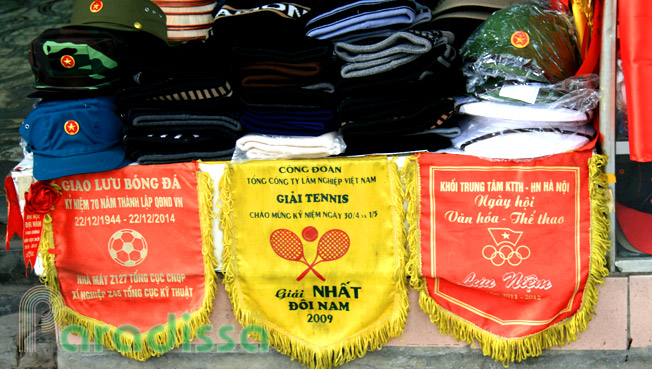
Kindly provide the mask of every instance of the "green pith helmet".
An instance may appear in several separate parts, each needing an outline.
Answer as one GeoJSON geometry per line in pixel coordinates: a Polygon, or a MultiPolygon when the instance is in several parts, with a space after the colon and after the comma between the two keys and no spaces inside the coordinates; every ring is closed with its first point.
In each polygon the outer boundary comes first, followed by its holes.
{"type": "Polygon", "coordinates": [[[70,26],[83,26],[110,29],[124,31],[140,31],[149,33],[167,42],[167,31],[166,16],[159,6],[148,0],[75,0],[71,22],[70,26]]]}
{"type": "Polygon", "coordinates": [[[581,63],[574,27],[567,15],[532,2],[517,4],[496,12],[474,31],[461,48],[461,54],[465,64],[465,74],[467,78],[467,91],[472,92],[486,89],[490,86],[505,80],[513,80],[525,83],[530,82],[555,83],[574,75],[581,63]]]}

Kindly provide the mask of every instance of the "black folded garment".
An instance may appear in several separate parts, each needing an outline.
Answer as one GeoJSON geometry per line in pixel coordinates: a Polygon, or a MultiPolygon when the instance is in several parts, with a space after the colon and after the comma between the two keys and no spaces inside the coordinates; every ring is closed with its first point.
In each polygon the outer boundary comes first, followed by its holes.
{"type": "Polygon", "coordinates": [[[222,52],[208,47],[204,41],[195,40],[165,48],[165,53],[160,53],[148,59],[140,57],[135,57],[131,54],[124,55],[120,60],[121,68],[121,78],[125,87],[142,86],[159,83],[170,79],[177,80],[191,79],[198,80],[205,78],[228,79],[226,75],[231,63],[224,58],[222,52]]]}
{"type": "Polygon", "coordinates": [[[184,162],[196,160],[212,161],[217,160],[230,160],[235,147],[235,142],[243,133],[212,127],[175,127],[171,126],[159,127],[140,127],[126,126],[124,132],[124,141],[127,154],[131,159],[141,164],[151,164],[184,162]]]}
{"type": "Polygon", "coordinates": [[[343,121],[340,130],[344,137],[355,135],[384,134],[391,135],[389,134],[403,135],[419,132],[439,126],[450,117],[454,109],[454,100],[447,98],[442,98],[423,103],[422,105],[417,104],[408,109],[404,109],[400,106],[384,115],[371,114],[371,110],[368,110],[370,116],[358,115],[353,119],[343,121]]]}
{"type": "Polygon", "coordinates": [[[346,149],[343,155],[363,155],[372,154],[395,153],[426,151],[432,152],[447,148],[452,146],[450,138],[430,132],[419,133],[406,135],[382,134],[356,135],[344,135],[344,141],[346,145],[346,149]]]}
{"type": "Polygon", "coordinates": [[[240,119],[243,126],[250,132],[277,135],[317,136],[337,129],[333,119],[334,114],[332,110],[319,109],[293,110],[275,109],[277,110],[262,110],[245,108],[241,115],[240,119]]]}
{"type": "Polygon", "coordinates": [[[436,103],[442,99],[450,99],[439,88],[440,86],[430,81],[416,81],[394,86],[376,94],[362,95],[343,96],[337,108],[338,118],[343,121],[372,120],[396,116],[408,115],[426,105],[436,103]]]}
{"type": "Polygon", "coordinates": [[[332,84],[328,83],[322,83],[304,87],[290,87],[270,89],[266,88],[247,88],[242,90],[239,95],[242,104],[250,108],[261,110],[285,109],[292,110],[325,109],[334,110],[339,101],[338,97],[334,92],[334,88],[332,84]]]}
{"type": "Polygon", "coordinates": [[[291,44],[286,44],[277,48],[263,47],[234,46],[232,50],[234,59],[236,63],[247,62],[290,62],[294,63],[315,62],[332,62],[334,59],[333,48],[332,42],[306,38],[291,44]]]}
{"type": "Polygon", "coordinates": [[[272,46],[283,46],[306,37],[304,30],[307,15],[311,12],[314,5],[319,0],[305,0],[286,2],[276,2],[268,0],[227,0],[222,6],[215,11],[215,16],[208,41],[212,48],[223,50],[227,52],[234,46],[241,45],[255,45],[276,48],[272,46]]]}

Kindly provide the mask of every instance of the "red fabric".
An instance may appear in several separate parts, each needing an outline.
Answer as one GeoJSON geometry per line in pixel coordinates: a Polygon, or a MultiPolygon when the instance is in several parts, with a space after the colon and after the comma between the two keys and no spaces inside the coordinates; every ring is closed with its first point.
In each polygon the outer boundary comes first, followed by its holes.
{"type": "MultiPolygon", "coordinates": [[[[55,263],[65,304],[78,313],[117,327],[127,323],[134,326],[144,333],[156,325],[168,323],[168,314],[175,314],[178,319],[185,312],[191,313],[201,308],[203,302],[205,278],[198,201],[196,163],[151,166],[131,166],[107,172],[71,176],[54,180],[63,190],[62,199],[51,213],[56,258],[55,263]],[[132,266],[124,264],[125,254],[111,254],[110,248],[117,249],[126,242],[133,242],[132,248],[142,249],[142,238],[147,246],[147,252],[141,262],[132,266]],[[184,295],[192,288],[192,296],[184,295]]],[[[144,255],[139,252],[132,260],[138,260],[144,255]]]]}
{"type": "Polygon", "coordinates": [[[625,236],[632,246],[643,253],[652,254],[652,237],[643,230],[649,229],[652,224],[652,214],[645,213],[620,204],[616,202],[616,213],[619,224],[625,236]]]}
{"type": "Polygon", "coordinates": [[[593,27],[590,34],[585,32],[585,41],[584,46],[588,40],[588,46],[582,50],[587,52],[582,54],[583,60],[582,64],[576,73],[576,76],[595,73],[599,73],[599,62],[601,50],[602,26],[602,0],[599,0],[595,2],[593,10],[593,27]]]}
{"type": "Polygon", "coordinates": [[[618,16],[620,36],[620,47],[623,71],[625,79],[629,134],[630,157],[632,161],[647,162],[652,161],[652,103],[652,89],[650,85],[652,78],[652,34],[650,26],[652,23],[652,1],[646,0],[618,1],[618,16]]]}
{"type": "Polygon", "coordinates": [[[421,239],[422,275],[426,277],[429,294],[440,307],[482,329],[504,338],[518,338],[537,333],[574,315],[581,306],[584,288],[588,278],[590,255],[590,206],[588,190],[588,163],[591,151],[562,154],[527,162],[490,161],[468,156],[444,154],[422,154],[419,158],[421,182],[421,239]],[[541,187],[535,190],[538,182],[541,187]]]}
{"type": "Polygon", "coordinates": [[[19,205],[18,196],[13,180],[11,176],[6,176],[4,184],[4,188],[7,201],[8,220],[6,232],[5,248],[8,252],[10,248],[10,240],[15,233],[22,238],[23,236],[23,221],[19,205]]]}

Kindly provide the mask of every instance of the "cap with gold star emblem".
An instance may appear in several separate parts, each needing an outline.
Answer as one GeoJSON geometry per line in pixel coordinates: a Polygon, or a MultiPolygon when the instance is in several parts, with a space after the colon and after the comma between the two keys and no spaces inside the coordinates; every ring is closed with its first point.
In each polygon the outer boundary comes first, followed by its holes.
{"type": "Polygon", "coordinates": [[[118,63],[120,56],[126,54],[128,45],[126,41],[105,30],[76,29],[72,27],[66,28],[53,28],[47,29],[31,42],[28,59],[36,80],[34,87],[40,90],[58,90],[65,89],[86,90],[103,88],[113,86],[119,80],[118,63]]]}
{"type": "Polygon", "coordinates": [[[567,14],[543,3],[531,2],[520,2],[495,12],[470,35],[460,49],[460,53],[465,64],[464,69],[467,80],[467,90],[483,98],[491,92],[494,98],[494,90],[499,91],[502,84],[495,81],[518,81],[522,83],[536,83],[553,84],[575,75],[581,64],[578,42],[571,17],[567,14]]]}
{"type": "Polygon", "coordinates": [[[70,26],[82,26],[109,29],[121,31],[144,32],[149,33],[167,42],[167,32],[166,15],[157,4],[148,0],[75,0],[71,22],[70,26]]]}
{"type": "Polygon", "coordinates": [[[19,129],[21,136],[27,143],[27,150],[34,154],[33,176],[38,180],[45,180],[77,174],[100,172],[119,168],[129,164],[123,142],[123,122],[117,114],[114,98],[106,96],[71,100],[45,100],[38,103],[29,113],[19,129]]]}

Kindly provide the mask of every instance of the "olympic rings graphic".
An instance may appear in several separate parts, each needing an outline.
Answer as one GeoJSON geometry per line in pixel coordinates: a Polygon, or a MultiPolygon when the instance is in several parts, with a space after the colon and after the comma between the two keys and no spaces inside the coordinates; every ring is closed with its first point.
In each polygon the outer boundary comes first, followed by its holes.
{"type": "Polygon", "coordinates": [[[486,245],[482,250],[482,256],[496,266],[501,266],[506,262],[512,266],[517,266],[521,264],[523,260],[528,259],[531,254],[530,249],[524,245],[520,246],[515,249],[509,244],[505,244],[496,249],[496,247],[492,245],[486,245]]]}

